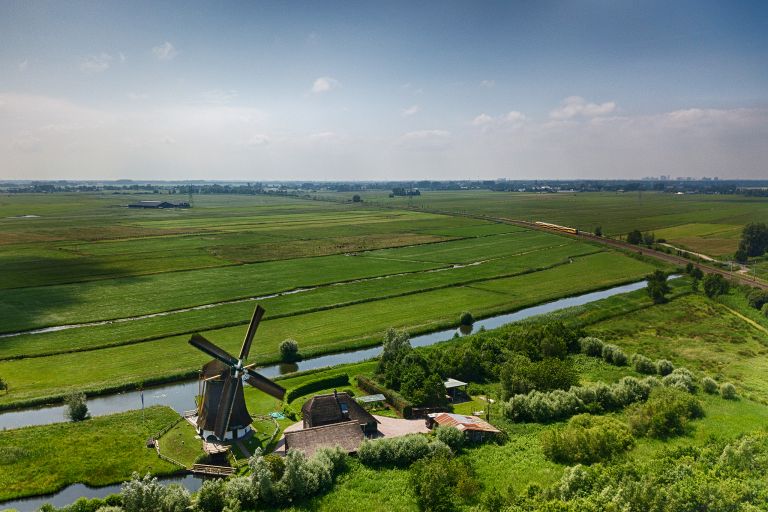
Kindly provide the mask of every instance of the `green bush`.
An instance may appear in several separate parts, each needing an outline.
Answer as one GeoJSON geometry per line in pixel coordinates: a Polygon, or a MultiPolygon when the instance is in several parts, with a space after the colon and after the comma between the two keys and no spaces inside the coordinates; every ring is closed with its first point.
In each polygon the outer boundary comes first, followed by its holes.
{"type": "Polygon", "coordinates": [[[287,391],[284,400],[286,403],[290,403],[297,398],[318,391],[330,389],[336,387],[342,387],[350,384],[349,377],[346,373],[344,373],[306,382],[300,385],[287,391]]]}
{"type": "Polygon", "coordinates": [[[281,342],[279,346],[279,350],[281,355],[281,360],[285,362],[293,362],[299,360],[299,349],[298,342],[292,339],[286,339],[281,342]]]}
{"type": "Polygon", "coordinates": [[[638,373],[649,374],[656,374],[657,370],[656,366],[653,361],[646,357],[640,354],[634,354],[631,359],[632,364],[634,368],[638,373]]]}
{"type": "Polygon", "coordinates": [[[538,361],[530,361],[525,355],[515,354],[502,367],[500,373],[500,379],[504,392],[507,397],[517,394],[530,392],[534,390],[545,391],[557,389],[567,389],[578,383],[578,373],[574,367],[572,360],[548,357],[538,361]]]}
{"type": "Polygon", "coordinates": [[[737,394],[736,387],[731,383],[725,383],[720,386],[720,393],[723,399],[735,400],[737,398],[737,394]]]}
{"type": "Polygon", "coordinates": [[[700,402],[684,390],[676,387],[657,387],[651,391],[649,398],[645,403],[635,405],[627,412],[630,428],[635,435],[659,438],[667,438],[685,433],[689,420],[702,417],[704,413],[700,402]]]}
{"type": "Polygon", "coordinates": [[[671,374],[675,368],[672,362],[665,359],[661,359],[656,361],[656,371],[659,375],[664,376],[671,374]]]}
{"type": "Polygon", "coordinates": [[[431,454],[429,441],[426,436],[419,434],[411,434],[402,437],[367,440],[362,443],[357,452],[358,458],[363,465],[374,467],[408,467],[414,462],[431,454]]]}
{"type": "Polygon", "coordinates": [[[87,405],[86,397],[84,393],[80,392],[72,392],[65,397],[66,411],[66,416],[70,421],[77,422],[88,419],[90,416],[87,405]]]}
{"type": "Polygon", "coordinates": [[[580,344],[580,348],[581,352],[587,355],[595,357],[602,357],[603,343],[599,338],[593,337],[584,337],[579,340],[580,344]]]}
{"type": "Polygon", "coordinates": [[[120,495],[122,500],[122,506],[125,512],[141,512],[158,511],[162,510],[163,500],[167,489],[154,478],[147,474],[141,478],[138,473],[133,473],[130,480],[122,484],[120,495]]]}
{"type": "Polygon", "coordinates": [[[768,318],[768,303],[767,303],[763,305],[761,309],[762,314],[767,318],[768,318]]]}
{"type": "Polygon", "coordinates": [[[195,496],[194,502],[194,506],[197,511],[204,512],[221,512],[226,504],[225,493],[227,481],[220,479],[214,479],[210,480],[205,480],[195,496]]]}
{"type": "Polygon", "coordinates": [[[690,393],[695,393],[698,388],[694,375],[688,369],[680,367],[674,370],[668,375],[663,378],[664,385],[670,387],[676,387],[684,390],[690,393]]]}
{"type": "Polygon", "coordinates": [[[386,400],[399,414],[405,418],[409,418],[412,413],[413,404],[398,393],[381,385],[375,381],[359,374],[355,378],[360,389],[370,394],[383,394],[386,400]]]}
{"type": "Polygon", "coordinates": [[[719,391],[719,385],[715,380],[710,377],[704,377],[702,380],[702,387],[703,391],[709,394],[717,394],[719,391]]]}
{"type": "Polygon", "coordinates": [[[433,434],[435,435],[436,439],[446,444],[454,452],[460,451],[463,446],[465,441],[465,437],[464,433],[457,429],[452,427],[445,427],[439,426],[433,430],[433,434]]]}
{"type": "Polygon", "coordinates": [[[478,495],[481,489],[481,485],[468,461],[438,457],[431,457],[413,465],[410,471],[409,481],[420,510],[431,512],[447,512],[455,510],[457,504],[462,501],[468,502],[478,495]]]}
{"type": "Polygon", "coordinates": [[[459,323],[462,326],[469,326],[473,325],[474,321],[474,317],[473,316],[470,312],[465,311],[460,314],[459,323]]]}
{"type": "Polygon", "coordinates": [[[703,289],[708,298],[713,298],[728,293],[731,284],[720,274],[707,274],[703,279],[703,289]]]}
{"type": "Polygon", "coordinates": [[[625,452],[634,445],[634,440],[628,426],[615,418],[585,414],[581,414],[571,418],[565,427],[551,429],[544,432],[541,436],[542,449],[546,457],[556,462],[568,464],[580,463],[589,464],[607,460],[618,454],[625,452]]]}
{"type": "Polygon", "coordinates": [[[626,355],[618,346],[610,344],[604,344],[602,348],[602,358],[610,364],[617,366],[626,366],[628,359],[626,355]]]}

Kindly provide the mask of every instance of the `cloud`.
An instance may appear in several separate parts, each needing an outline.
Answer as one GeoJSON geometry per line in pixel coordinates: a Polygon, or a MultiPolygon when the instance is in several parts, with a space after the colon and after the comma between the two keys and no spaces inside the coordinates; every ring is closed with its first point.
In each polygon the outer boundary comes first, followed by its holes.
{"type": "Polygon", "coordinates": [[[494,122],[494,118],[489,115],[482,113],[474,118],[471,123],[474,126],[482,126],[490,124],[494,122]]]}
{"type": "Polygon", "coordinates": [[[495,87],[496,83],[495,80],[483,80],[480,82],[480,86],[484,88],[491,88],[495,87]]]}
{"type": "Polygon", "coordinates": [[[264,134],[255,134],[246,141],[245,145],[254,147],[263,146],[269,145],[271,141],[270,137],[264,134]]]}
{"type": "Polygon", "coordinates": [[[470,123],[474,126],[487,129],[493,126],[508,125],[518,125],[526,121],[527,119],[525,115],[518,111],[511,111],[506,114],[496,117],[483,113],[475,117],[470,123]]]}
{"type": "Polygon", "coordinates": [[[123,52],[119,52],[119,58],[121,63],[124,63],[126,61],[126,57],[124,53],[123,52]]]}
{"type": "Polygon", "coordinates": [[[167,41],[162,44],[154,47],[153,46],[152,51],[153,55],[160,61],[169,61],[175,58],[178,54],[178,52],[172,43],[167,41]]]}
{"type": "Polygon", "coordinates": [[[606,115],[612,113],[616,110],[616,106],[615,102],[607,102],[599,104],[586,102],[584,98],[577,96],[572,96],[563,100],[560,107],[550,112],[550,118],[557,120],[566,120],[580,117],[585,118],[589,118],[606,115]]]}
{"type": "Polygon", "coordinates": [[[28,69],[28,65],[29,65],[28,59],[24,59],[24,60],[18,63],[18,67],[19,71],[24,72],[28,69]]]}
{"type": "Polygon", "coordinates": [[[325,93],[340,87],[341,85],[339,81],[331,77],[326,76],[317,78],[313,83],[311,91],[316,94],[321,93],[325,93]]]}
{"type": "Polygon", "coordinates": [[[415,104],[407,108],[403,109],[402,108],[401,115],[404,117],[408,117],[412,116],[421,111],[421,107],[415,104]]]}
{"type": "Polygon", "coordinates": [[[86,58],[81,61],[80,68],[83,72],[91,74],[100,73],[109,69],[113,60],[112,56],[103,52],[97,55],[93,55],[86,58]]]}
{"type": "Polygon", "coordinates": [[[214,89],[212,90],[204,91],[198,95],[198,99],[203,103],[216,104],[226,104],[238,97],[237,91],[231,90],[214,89]]]}
{"type": "Polygon", "coordinates": [[[128,98],[133,101],[141,101],[145,100],[149,98],[149,95],[145,93],[139,93],[129,92],[127,95],[128,98]]]}

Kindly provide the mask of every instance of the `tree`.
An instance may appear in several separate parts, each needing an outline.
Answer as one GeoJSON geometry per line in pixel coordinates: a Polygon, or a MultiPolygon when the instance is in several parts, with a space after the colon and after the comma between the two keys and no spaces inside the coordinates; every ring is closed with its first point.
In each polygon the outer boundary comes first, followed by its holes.
{"type": "Polygon", "coordinates": [[[763,255],[768,249],[768,226],[764,223],[750,223],[745,226],[742,232],[742,237],[739,244],[739,251],[743,251],[748,257],[754,257],[763,255]]]}
{"type": "Polygon", "coordinates": [[[657,270],[655,272],[647,277],[647,292],[655,304],[666,303],[666,299],[665,295],[670,292],[666,274],[663,271],[657,270]]]}
{"type": "Polygon", "coordinates": [[[6,381],[1,377],[0,378],[0,391],[6,391],[6,393],[8,389],[8,385],[6,381]]]}
{"type": "Polygon", "coordinates": [[[595,236],[602,237],[603,235],[602,228],[601,226],[597,226],[594,231],[595,236]]]}
{"type": "Polygon", "coordinates": [[[65,413],[67,418],[71,421],[76,422],[82,421],[89,418],[90,416],[87,406],[86,397],[84,393],[80,392],[73,392],[65,397],[65,403],[67,408],[65,413]]]}
{"type": "Polygon", "coordinates": [[[703,289],[708,298],[713,298],[725,294],[729,291],[730,284],[721,274],[707,274],[703,280],[703,289]]]}
{"type": "Polygon", "coordinates": [[[480,492],[480,485],[471,466],[468,461],[456,459],[447,459],[443,457],[430,457],[414,463],[410,471],[410,483],[415,495],[419,508],[427,512],[446,512],[455,510],[456,504],[460,499],[469,500],[480,492]]]}
{"type": "Polygon", "coordinates": [[[387,330],[383,341],[382,352],[377,367],[376,373],[384,378],[385,385],[396,390],[400,388],[401,375],[400,368],[402,360],[412,351],[408,333],[404,331],[399,331],[392,328],[387,330]]]}
{"type": "Polygon", "coordinates": [[[299,349],[298,342],[294,340],[289,338],[282,341],[279,346],[282,361],[287,362],[293,362],[299,359],[299,355],[298,351],[299,349]]]}
{"type": "Polygon", "coordinates": [[[357,194],[356,194],[354,195],[353,196],[352,201],[356,203],[362,202],[361,196],[357,194]]]}
{"type": "Polygon", "coordinates": [[[643,236],[641,232],[636,229],[628,233],[626,240],[628,243],[636,245],[640,244],[643,240],[643,236]]]}
{"type": "Polygon", "coordinates": [[[646,246],[650,247],[654,244],[655,240],[655,236],[654,233],[644,233],[643,236],[643,242],[646,246]]]}
{"type": "Polygon", "coordinates": [[[474,319],[472,314],[466,311],[461,313],[460,318],[460,325],[465,326],[470,326],[474,323],[474,319]]]}

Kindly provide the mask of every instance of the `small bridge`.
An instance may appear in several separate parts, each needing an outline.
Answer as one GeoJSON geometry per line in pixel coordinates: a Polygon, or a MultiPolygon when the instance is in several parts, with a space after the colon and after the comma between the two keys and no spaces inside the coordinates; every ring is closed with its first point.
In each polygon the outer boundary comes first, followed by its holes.
{"type": "Polygon", "coordinates": [[[194,464],[190,471],[194,474],[213,476],[228,476],[233,475],[234,471],[233,467],[200,464],[194,464]]]}

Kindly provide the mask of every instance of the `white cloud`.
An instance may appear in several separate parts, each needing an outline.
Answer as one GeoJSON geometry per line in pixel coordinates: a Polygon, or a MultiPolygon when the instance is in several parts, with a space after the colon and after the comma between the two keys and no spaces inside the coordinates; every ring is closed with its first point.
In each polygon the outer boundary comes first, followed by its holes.
{"type": "Polygon", "coordinates": [[[495,87],[496,83],[495,80],[483,80],[480,82],[480,86],[484,88],[491,88],[495,87]]]}
{"type": "Polygon", "coordinates": [[[152,51],[153,55],[160,61],[168,61],[174,59],[178,54],[178,52],[172,43],[167,41],[162,44],[154,47],[153,46],[152,51]]]}
{"type": "Polygon", "coordinates": [[[123,63],[126,61],[126,57],[124,53],[122,52],[120,52],[119,55],[120,62],[123,63]]]}
{"type": "Polygon", "coordinates": [[[226,104],[238,97],[238,93],[234,90],[213,89],[199,94],[198,99],[204,103],[217,104],[226,104]]]}
{"type": "Polygon", "coordinates": [[[599,104],[593,103],[588,103],[584,98],[577,96],[572,96],[563,100],[560,107],[550,112],[550,118],[557,120],[566,120],[580,117],[589,118],[606,115],[612,113],[616,110],[616,106],[615,102],[607,102],[599,104]]]}
{"type": "Polygon", "coordinates": [[[474,126],[482,126],[490,124],[494,122],[494,118],[489,115],[482,113],[474,118],[471,123],[474,126]]]}
{"type": "Polygon", "coordinates": [[[402,108],[401,115],[404,117],[409,117],[414,115],[421,111],[421,107],[415,104],[407,108],[403,109],[402,108]]]}
{"type": "Polygon", "coordinates": [[[97,55],[93,55],[86,58],[81,61],[80,67],[83,72],[91,74],[103,72],[109,68],[113,60],[112,56],[103,52],[97,55]]]}
{"type": "Polygon", "coordinates": [[[471,122],[471,125],[487,129],[493,126],[508,125],[519,125],[527,120],[525,115],[518,111],[509,111],[507,114],[495,117],[482,113],[474,118],[471,122]]]}
{"type": "Polygon", "coordinates": [[[18,63],[18,67],[19,71],[23,72],[27,70],[29,64],[28,59],[24,59],[24,60],[18,63]]]}
{"type": "Polygon", "coordinates": [[[128,98],[133,101],[141,101],[145,100],[149,98],[149,95],[145,93],[139,93],[129,92],[127,95],[128,98]]]}
{"type": "Polygon", "coordinates": [[[256,134],[249,138],[244,145],[257,147],[260,146],[264,146],[268,145],[272,141],[270,137],[264,134],[256,134]]]}
{"type": "Polygon", "coordinates": [[[314,93],[325,93],[340,87],[341,85],[339,81],[331,77],[326,76],[317,78],[313,83],[311,91],[314,93]]]}

